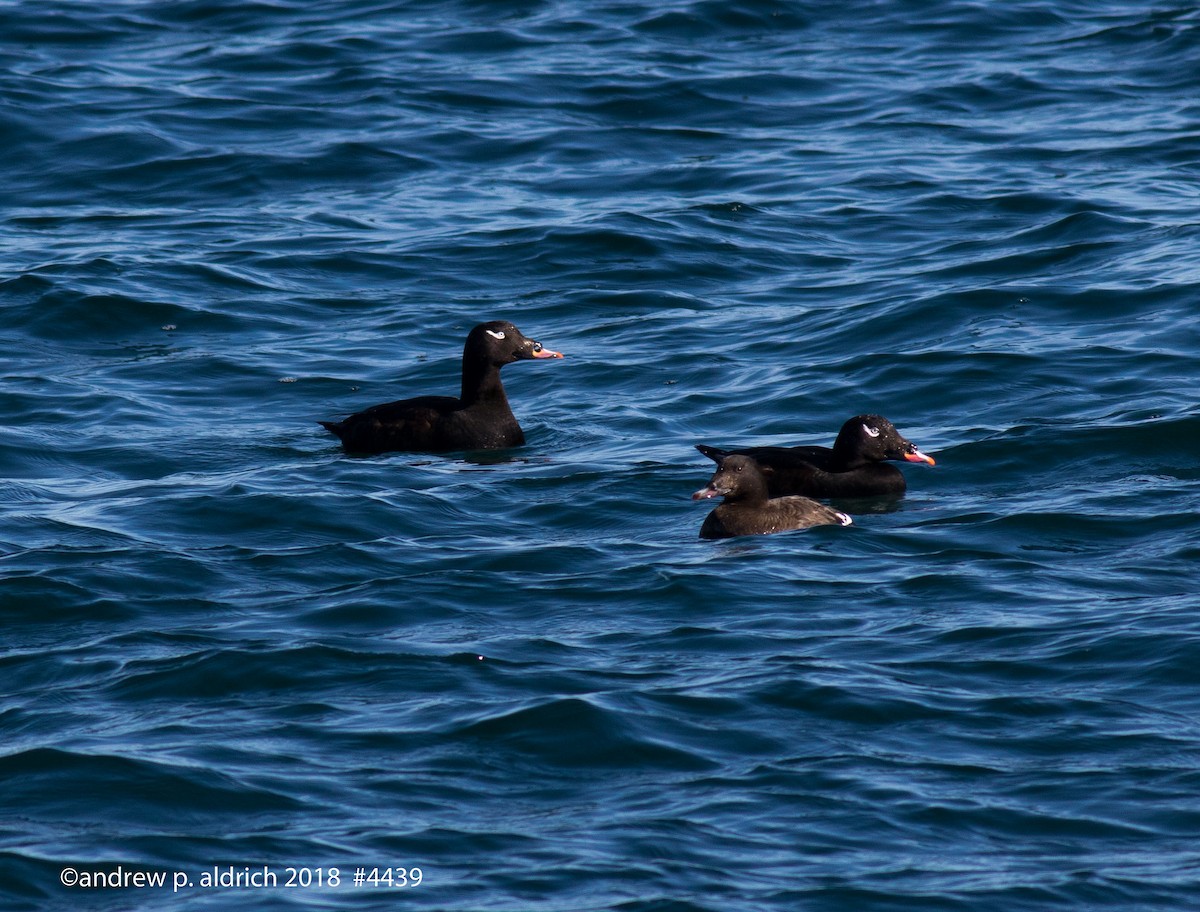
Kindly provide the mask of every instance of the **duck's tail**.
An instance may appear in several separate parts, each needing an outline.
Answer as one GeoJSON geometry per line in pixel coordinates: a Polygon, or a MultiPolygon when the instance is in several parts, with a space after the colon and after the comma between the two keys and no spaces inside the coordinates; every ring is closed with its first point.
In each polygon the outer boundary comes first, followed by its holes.
{"type": "Polygon", "coordinates": [[[714,447],[702,444],[696,444],[695,447],[698,451],[707,457],[718,463],[727,455],[729,451],[724,449],[714,447]]]}
{"type": "Polygon", "coordinates": [[[319,421],[318,423],[340,439],[344,439],[345,429],[342,422],[319,421]]]}

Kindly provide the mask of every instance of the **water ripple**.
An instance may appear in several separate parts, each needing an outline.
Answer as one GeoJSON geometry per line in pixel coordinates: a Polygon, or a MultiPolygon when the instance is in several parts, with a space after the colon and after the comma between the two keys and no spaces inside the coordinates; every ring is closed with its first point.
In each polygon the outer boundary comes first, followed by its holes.
{"type": "MultiPolygon", "coordinates": [[[[101,8],[54,1],[0,12],[0,117],[9,153],[0,180],[5,362],[0,378],[0,618],[4,626],[1,778],[11,821],[0,826],[0,904],[17,909],[78,908],[81,896],[54,883],[66,865],[203,870],[219,864],[422,866],[425,884],[387,899],[446,909],[1173,909],[1194,905],[1197,732],[1195,595],[1197,450],[1196,12],[1026,0],[999,6],[879,3],[870,9],[697,0],[670,7],[534,2],[415,4],[192,1],[101,8]],[[907,496],[854,504],[855,526],[715,543],[697,539],[705,510],[689,498],[712,470],[694,443],[828,444],[849,415],[884,413],[939,463],[905,467],[907,496]],[[347,457],[315,422],[406,395],[456,392],[463,335],[483,318],[508,318],[567,358],[505,368],[505,386],[529,442],[511,453],[347,457]]],[[[258,893],[267,908],[344,904],[346,891],[258,893]]],[[[92,892],[81,899],[99,909],[161,904],[163,893],[92,892]]]]}

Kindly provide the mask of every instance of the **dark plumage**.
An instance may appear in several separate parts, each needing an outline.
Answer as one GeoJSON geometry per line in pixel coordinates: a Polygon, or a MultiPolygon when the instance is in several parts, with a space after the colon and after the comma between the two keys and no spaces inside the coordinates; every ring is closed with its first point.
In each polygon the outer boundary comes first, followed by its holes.
{"type": "Polygon", "coordinates": [[[767,480],[769,494],[773,497],[798,494],[811,497],[846,498],[904,494],[906,487],[905,477],[896,467],[884,464],[885,459],[935,464],[935,460],[920,451],[900,434],[890,421],[878,415],[857,415],[844,423],[832,448],[822,446],[721,448],[697,444],[699,452],[718,462],[731,453],[751,456],[759,463],[767,480]]]}
{"type": "Polygon", "coordinates": [[[524,336],[513,324],[503,321],[494,321],[475,326],[467,337],[463,352],[461,397],[424,396],[373,406],[337,422],[319,422],[340,438],[347,452],[368,454],[396,451],[439,452],[462,450],[507,448],[524,444],[524,435],[509,405],[500,377],[500,368],[517,360],[563,358],[561,354],[544,348],[541,344],[524,336]]]}
{"type": "Polygon", "coordinates": [[[807,528],[817,525],[834,524],[849,525],[852,521],[850,517],[806,497],[790,496],[769,499],[766,479],[755,460],[746,455],[732,454],[721,459],[713,477],[707,486],[693,494],[694,501],[723,495],[724,500],[706,518],[700,530],[700,538],[716,539],[755,534],[766,534],[807,528]]]}

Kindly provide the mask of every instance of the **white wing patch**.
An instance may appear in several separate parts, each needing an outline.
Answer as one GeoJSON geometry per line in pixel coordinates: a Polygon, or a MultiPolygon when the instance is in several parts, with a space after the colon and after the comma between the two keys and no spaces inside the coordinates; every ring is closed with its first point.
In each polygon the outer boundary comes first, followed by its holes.
{"type": "Polygon", "coordinates": [[[877,438],[881,432],[879,430],[870,426],[866,424],[863,424],[863,429],[867,434],[869,436],[873,438],[877,438]]]}
{"type": "Polygon", "coordinates": [[[490,329],[486,331],[489,335],[498,340],[502,340],[506,338],[505,333],[501,331],[494,331],[490,329]]]}

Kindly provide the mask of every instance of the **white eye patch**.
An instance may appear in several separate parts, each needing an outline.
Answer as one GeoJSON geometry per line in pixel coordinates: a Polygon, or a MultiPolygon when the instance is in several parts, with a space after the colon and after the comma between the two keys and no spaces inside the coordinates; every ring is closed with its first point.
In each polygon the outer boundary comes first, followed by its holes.
{"type": "Polygon", "coordinates": [[[877,438],[881,432],[879,430],[870,426],[866,424],[863,424],[863,429],[867,434],[869,436],[873,438],[877,438]]]}
{"type": "Polygon", "coordinates": [[[506,338],[505,333],[501,331],[485,330],[489,335],[498,340],[502,340],[506,338]]]}

